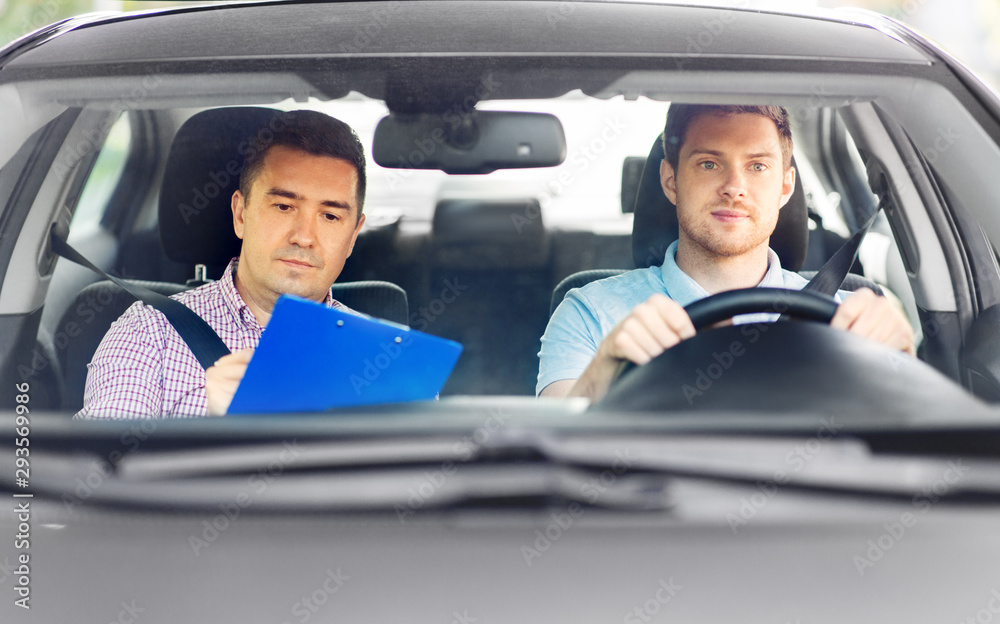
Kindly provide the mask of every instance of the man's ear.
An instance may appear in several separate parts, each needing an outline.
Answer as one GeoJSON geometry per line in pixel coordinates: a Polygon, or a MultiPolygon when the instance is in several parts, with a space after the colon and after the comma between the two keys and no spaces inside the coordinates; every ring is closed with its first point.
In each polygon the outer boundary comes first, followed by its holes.
{"type": "Polygon", "coordinates": [[[794,192],[795,186],[796,171],[795,168],[790,166],[784,173],[782,188],[782,195],[781,193],[779,208],[784,207],[787,203],[794,192]]]}
{"type": "Polygon", "coordinates": [[[362,214],[359,219],[351,239],[349,251],[347,255],[349,256],[353,253],[353,249],[357,238],[364,224],[366,219],[366,215],[362,214]]]}
{"type": "Polygon", "coordinates": [[[660,176],[661,186],[667,199],[675,205],[677,204],[676,175],[674,169],[665,158],[660,165],[660,176]]]}
{"type": "Polygon", "coordinates": [[[240,190],[236,190],[231,199],[231,207],[233,215],[233,220],[234,230],[238,238],[243,239],[244,227],[245,223],[244,219],[245,205],[245,199],[240,190]]]}

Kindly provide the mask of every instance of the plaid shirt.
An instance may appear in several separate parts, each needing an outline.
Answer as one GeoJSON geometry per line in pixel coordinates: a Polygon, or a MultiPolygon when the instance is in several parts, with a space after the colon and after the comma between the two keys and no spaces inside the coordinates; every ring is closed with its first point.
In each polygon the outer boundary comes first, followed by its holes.
{"type": "MultiPolygon", "coordinates": [[[[83,408],[74,418],[106,418],[111,419],[207,416],[206,374],[193,353],[161,311],[137,301],[112,325],[97,349],[88,369],[83,408]]],[[[256,348],[264,330],[236,289],[234,280],[238,259],[234,257],[220,280],[172,296],[203,318],[220,337],[231,351],[256,348]]],[[[350,311],[328,293],[325,302],[327,306],[350,311]]]]}

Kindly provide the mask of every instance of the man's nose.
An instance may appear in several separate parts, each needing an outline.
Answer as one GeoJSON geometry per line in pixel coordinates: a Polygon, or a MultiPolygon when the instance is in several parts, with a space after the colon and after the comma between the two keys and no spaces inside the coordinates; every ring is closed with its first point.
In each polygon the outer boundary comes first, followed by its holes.
{"type": "Polygon", "coordinates": [[[723,195],[734,198],[741,198],[745,196],[746,192],[746,184],[747,180],[744,172],[738,169],[731,169],[725,179],[721,191],[723,195]]]}
{"type": "Polygon", "coordinates": [[[302,247],[309,247],[313,245],[315,241],[315,229],[316,225],[315,220],[307,211],[301,210],[297,210],[294,216],[291,229],[289,236],[289,243],[302,247]]]}

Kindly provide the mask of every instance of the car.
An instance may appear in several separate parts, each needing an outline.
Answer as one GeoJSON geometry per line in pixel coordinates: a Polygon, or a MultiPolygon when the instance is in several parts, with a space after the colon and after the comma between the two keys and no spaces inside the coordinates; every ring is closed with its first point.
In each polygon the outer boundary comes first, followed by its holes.
{"type": "Polygon", "coordinates": [[[0,50],[0,341],[2,488],[14,512],[0,517],[2,621],[233,622],[385,621],[436,622],[742,622],[989,621],[1000,611],[996,574],[1000,460],[1000,192],[989,182],[1000,168],[1000,98],[959,62],[900,22],[866,11],[784,12],[638,1],[534,0],[255,2],[78,16],[35,31],[0,50]],[[169,296],[218,278],[238,247],[228,209],[250,137],[266,130],[275,110],[321,110],[353,126],[368,156],[367,221],[334,289],[337,299],[362,312],[463,344],[464,350],[437,400],[197,419],[79,420],[88,363],[110,325],[136,298],[80,262],[169,296]],[[790,229],[771,238],[784,267],[810,274],[847,249],[845,288],[869,286],[899,305],[919,339],[916,359],[825,325],[837,304],[807,292],[725,292],[690,309],[701,331],[648,364],[623,373],[603,400],[536,398],[539,339],[567,291],[592,281],[661,262],[678,226],[657,181],[664,119],[677,103],[782,105],[794,128],[797,190],[781,214],[790,229]],[[751,311],[785,313],[777,322],[713,327],[719,320],[751,311]],[[861,230],[857,263],[848,241],[861,230]]]}

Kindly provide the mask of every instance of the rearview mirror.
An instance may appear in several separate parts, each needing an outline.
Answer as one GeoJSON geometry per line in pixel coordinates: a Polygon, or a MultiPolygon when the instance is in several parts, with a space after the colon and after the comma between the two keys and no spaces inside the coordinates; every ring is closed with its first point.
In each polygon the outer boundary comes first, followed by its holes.
{"type": "Polygon", "coordinates": [[[436,169],[452,174],[485,174],[501,169],[549,167],[561,164],[566,156],[566,141],[561,123],[554,115],[540,113],[494,111],[474,111],[469,114],[392,114],[380,120],[375,132],[372,153],[374,161],[381,166],[389,168],[436,169]]]}

